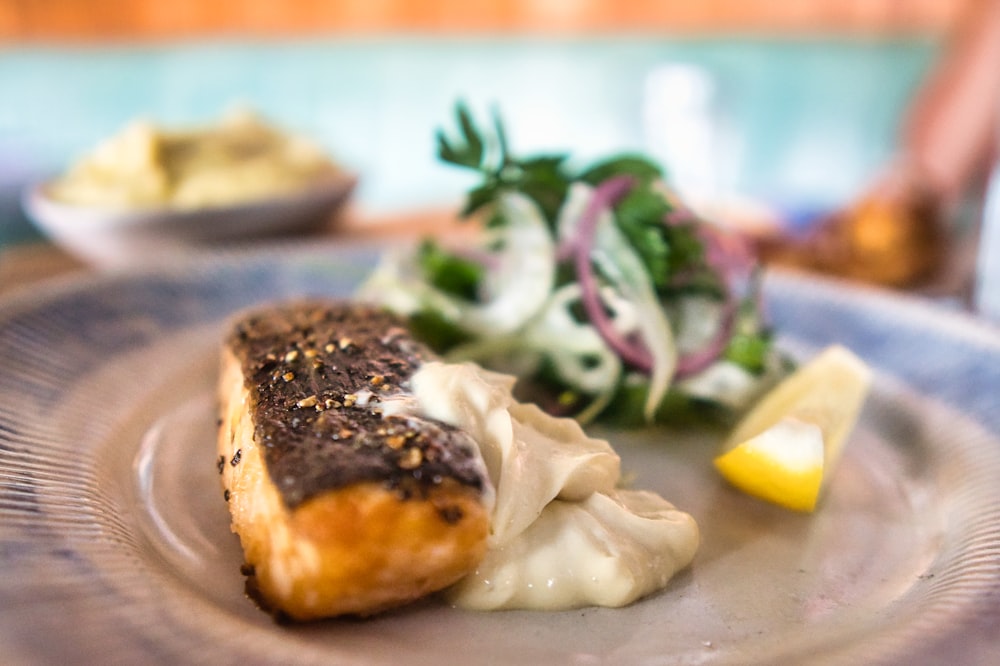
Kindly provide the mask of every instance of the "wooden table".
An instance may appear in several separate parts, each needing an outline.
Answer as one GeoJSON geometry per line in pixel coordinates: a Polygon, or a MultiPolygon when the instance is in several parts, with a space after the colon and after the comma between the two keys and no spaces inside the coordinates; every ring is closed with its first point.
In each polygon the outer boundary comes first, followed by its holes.
{"type": "MultiPolygon", "coordinates": [[[[427,235],[457,237],[475,232],[476,224],[464,224],[456,219],[453,210],[435,209],[388,215],[371,215],[349,210],[342,219],[334,221],[317,233],[316,238],[320,240],[342,239],[346,241],[389,240],[416,239],[427,235]]],[[[76,275],[85,276],[98,270],[49,242],[37,241],[0,247],[0,296],[50,279],[76,275]]],[[[975,243],[967,238],[955,248],[940,276],[931,283],[911,292],[954,308],[971,310],[976,250],[975,243]]]]}
{"type": "MultiPolygon", "coordinates": [[[[473,230],[473,225],[465,225],[456,220],[453,212],[436,209],[388,215],[384,214],[374,215],[349,210],[342,219],[332,221],[314,234],[302,237],[303,241],[314,236],[319,240],[341,239],[351,241],[418,238],[429,235],[456,235],[468,233],[473,230]]],[[[34,241],[0,247],[0,296],[54,278],[76,275],[84,276],[99,270],[47,241],[34,241]]]]}

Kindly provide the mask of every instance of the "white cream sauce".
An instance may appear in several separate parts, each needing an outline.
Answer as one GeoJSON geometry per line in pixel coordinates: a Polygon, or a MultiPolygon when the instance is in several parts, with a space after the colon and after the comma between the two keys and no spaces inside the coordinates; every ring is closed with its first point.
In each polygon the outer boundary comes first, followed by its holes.
{"type": "Polygon", "coordinates": [[[552,418],[534,405],[517,402],[511,395],[514,378],[485,370],[473,364],[449,364],[434,362],[425,364],[412,378],[412,399],[384,403],[384,413],[413,412],[454,425],[468,432],[477,442],[496,492],[488,553],[476,570],[448,591],[451,600],[459,606],[481,610],[519,608],[558,610],[590,605],[622,606],[663,587],[676,572],[690,563],[698,546],[699,534],[694,519],[654,493],[619,489],[621,460],[606,441],[587,436],[575,420],[552,418]]]}

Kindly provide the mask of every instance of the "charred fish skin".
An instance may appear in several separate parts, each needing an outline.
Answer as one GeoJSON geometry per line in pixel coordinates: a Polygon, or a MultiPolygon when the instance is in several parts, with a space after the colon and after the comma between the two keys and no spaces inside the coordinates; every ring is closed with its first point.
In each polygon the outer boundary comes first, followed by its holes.
{"type": "Polygon", "coordinates": [[[317,493],[364,480],[377,480],[413,493],[447,477],[481,490],[484,480],[472,442],[462,433],[444,424],[402,418],[383,419],[378,406],[382,399],[400,394],[406,381],[432,353],[410,337],[402,320],[384,311],[354,303],[334,307],[323,304],[303,304],[264,311],[239,323],[228,344],[240,359],[249,384],[254,412],[255,438],[264,446],[267,469],[290,509],[317,493]]]}
{"type": "Polygon", "coordinates": [[[269,606],[298,620],[346,613],[367,614],[407,602],[449,585],[473,568],[484,553],[489,524],[489,480],[475,444],[467,434],[451,426],[412,415],[383,415],[382,402],[406,396],[408,379],[433,354],[410,336],[403,320],[376,307],[356,303],[306,301],[257,309],[236,321],[225,341],[219,392],[223,408],[218,444],[220,469],[235,533],[239,534],[254,585],[269,606]]]}

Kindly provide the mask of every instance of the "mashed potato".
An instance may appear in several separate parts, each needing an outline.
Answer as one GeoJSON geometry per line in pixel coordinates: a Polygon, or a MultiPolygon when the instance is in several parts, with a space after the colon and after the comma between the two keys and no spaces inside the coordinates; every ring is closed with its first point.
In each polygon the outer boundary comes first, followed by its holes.
{"type": "Polygon", "coordinates": [[[338,173],[339,169],[317,146],[301,138],[288,135],[267,124],[249,111],[230,113],[214,126],[170,131],[146,121],[135,121],[98,146],[49,187],[49,194],[56,200],[77,205],[124,209],[158,207],[191,209],[226,205],[292,193],[338,173]]]}

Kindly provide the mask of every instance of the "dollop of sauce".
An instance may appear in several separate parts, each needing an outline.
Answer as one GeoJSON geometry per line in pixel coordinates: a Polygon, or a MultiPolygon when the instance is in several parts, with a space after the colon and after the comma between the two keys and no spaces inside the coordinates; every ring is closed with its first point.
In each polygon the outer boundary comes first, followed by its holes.
{"type": "Polygon", "coordinates": [[[340,171],[318,146],[302,138],[281,131],[247,110],[230,112],[214,125],[187,129],[167,129],[146,121],[133,121],[117,134],[105,140],[47,187],[47,193],[55,200],[78,205],[116,209],[137,209],[157,207],[193,209],[227,205],[293,193],[340,171]]]}
{"type": "Polygon", "coordinates": [[[665,586],[672,576],[691,562],[698,547],[699,531],[693,518],[653,492],[621,489],[620,458],[606,441],[588,437],[576,421],[551,417],[534,405],[518,402],[510,395],[515,378],[485,370],[473,364],[426,363],[411,377],[411,394],[402,401],[385,403],[384,410],[414,411],[467,431],[478,444],[496,493],[488,553],[475,571],[447,591],[451,602],[461,607],[480,610],[515,609],[560,610],[592,605],[616,607],[626,605],[665,586]]]}

